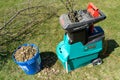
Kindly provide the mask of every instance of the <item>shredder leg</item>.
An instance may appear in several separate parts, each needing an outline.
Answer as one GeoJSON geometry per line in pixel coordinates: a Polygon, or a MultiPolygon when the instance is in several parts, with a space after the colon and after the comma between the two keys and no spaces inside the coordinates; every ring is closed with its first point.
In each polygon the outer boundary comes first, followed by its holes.
{"type": "Polygon", "coordinates": [[[68,74],[68,65],[67,61],[65,62],[66,66],[66,71],[68,74]]]}

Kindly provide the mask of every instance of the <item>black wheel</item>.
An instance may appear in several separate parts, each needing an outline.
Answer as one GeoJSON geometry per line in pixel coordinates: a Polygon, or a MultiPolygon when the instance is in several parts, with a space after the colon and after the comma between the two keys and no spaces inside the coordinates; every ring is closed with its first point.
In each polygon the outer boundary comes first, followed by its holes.
{"type": "Polygon", "coordinates": [[[103,63],[101,58],[98,58],[92,61],[93,66],[102,64],[103,63]]]}

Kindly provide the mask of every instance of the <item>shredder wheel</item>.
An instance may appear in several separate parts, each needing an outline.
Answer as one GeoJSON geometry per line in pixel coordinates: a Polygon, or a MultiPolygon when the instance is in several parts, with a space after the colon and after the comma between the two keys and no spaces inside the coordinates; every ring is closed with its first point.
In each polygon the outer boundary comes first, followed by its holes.
{"type": "Polygon", "coordinates": [[[93,66],[102,64],[103,63],[101,58],[98,58],[92,61],[93,66]]]}

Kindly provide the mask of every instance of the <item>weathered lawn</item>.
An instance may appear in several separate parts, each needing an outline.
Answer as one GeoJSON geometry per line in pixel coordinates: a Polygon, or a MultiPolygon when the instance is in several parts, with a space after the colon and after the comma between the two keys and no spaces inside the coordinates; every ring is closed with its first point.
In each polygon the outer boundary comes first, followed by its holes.
{"type": "MultiPolygon", "coordinates": [[[[97,6],[106,14],[107,18],[106,20],[95,25],[101,25],[105,32],[106,42],[108,43],[107,50],[104,55],[102,55],[104,63],[102,65],[91,67],[91,65],[86,66],[75,70],[68,74],[66,73],[61,64],[57,58],[56,53],[56,45],[62,40],[64,32],[59,23],[59,16],[64,13],[67,12],[63,5],[60,1],[50,0],[25,0],[1,0],[0,3],[0,27],[4,26],[4,22],[7,22],[10,18],[12,16],[21,9],[34,6],[45,6],[43,7],[36,8],[32,9],[28,9],[28,10],[24,12],[21,12],[14,20],[1,31],[0,30],[0,34],[3,34],[2,36],[0,35],[0,43],[1,49],[5,50],[6,51],[0,53],[0,80],[119,80],[120,78],[120,29],[119,25],[120,25],[119,19],[120,21],[120,13],[119,9],[120,5],[120,0],[91,0],[91,3],[92,2],[97,6]],[[43,70],[36,74],[31,76],[24,74],[24,73],[13,61],[11,57],[14,50],[15,48],[24,43],[34,43],[39,46],[39,47],[41,54],[42,59],[44,66],[43,70]],[[43,12],[45,13],[40,13],[43,12]]],[[[85,9],[89,1],[90,0],[75,0],[75,6],[76,10],[79,9],[85,9]]]]}

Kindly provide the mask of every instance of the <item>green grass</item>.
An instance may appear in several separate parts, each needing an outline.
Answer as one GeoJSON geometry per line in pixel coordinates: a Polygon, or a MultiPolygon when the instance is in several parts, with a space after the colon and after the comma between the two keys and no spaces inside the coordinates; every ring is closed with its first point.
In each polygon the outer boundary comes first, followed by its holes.
{"type": "MultiPolygon", "coordinates": [[[[11,57],[12,56],[12,52],[20,45],[24,43],[35,43],[39,48],[41,53],[51,53],[55,55],[56,51],[56,46],[63,38],[64,31],[61,27],[58,20],[60,15],[67,12],[67,11],[64,7],[60,1],[50,0],[35,0],[31,0],[30,6],[42,5],[43,6],[49,6],[45,9],[42,9],[44,13],[44,11],[51,12],[50,16],[55,11],[57,11],[57,16],[55,15],[50,18],[49,15],[45,15],[41,14],[28,16],[23,15],[19,15],[14,21],[5,28],[3,32],[12,32],[12,35],[21,31],[25,29],[26,27],[24,29],[24,25],[30,21],[34,20],[34,23],[36,23],[36,25],[27,25],[27,27],[30,26],[30,28],[28,29],[20,35],[19,36],[15,36],[15,39],[10,40],[10,41],[3,44],[6,48],[4,48],[7,52],[7,56],[0,55],[0,80],[119,80],[120,78],[120,63],[119,65],[120,59],[120,47],[117,45],[120,45],[120,26],[119,28],[120,22],[119,24],[120,16],[119,17],[120,12],[119,10],[120,4],[120,0],[91,0],[91,2],[92,2],[97,6],[106,14],[107,18],[107,19],[95,25],[101,25],[105,32],[105,36],[108,43],[108,49],[106,53],[110,55],[103,59],[104,63],[102,65],[91,67],[90,65],[80,68],[77,69],[68,74],[66,73],[61,64],[58,60],[54,61],[52,65],[48,68],[44,68],[43,70],[36,74],[31,76],[25,74],[13,61],[11,57]],[[43,20],[42,22],[39,21],[43,20]],[[47,20],[45,19],[48,18],[47,20]]],[[[23,8],[28,7],[28,0],[1,0],[0,3],[0,27],[3,26],[4,18],[6,22],[7,21],[8,21],[10,17],[14,15],[15,13],[23,8]]],[[[81,9],[85,9],[89,1],[90,0],[75,0],[75,6],[76,10],[81,9]]],[[[8,41],[12,37],[6,34],[4,37],[0,38],[0,39],[5,40],[5,36],[9,38],[7,39],[8,41]]],[[[28,14],[29,12],[25,11],[27,12],[21,13],[22,14],[28,14]]],[[[31,10],[30,13],[31,13],[37,10],[35,9],[34,11],[34,8],[32,12],[31,10]]],[[[1,53],[4,54],[6,53],[1,53]]]]}

